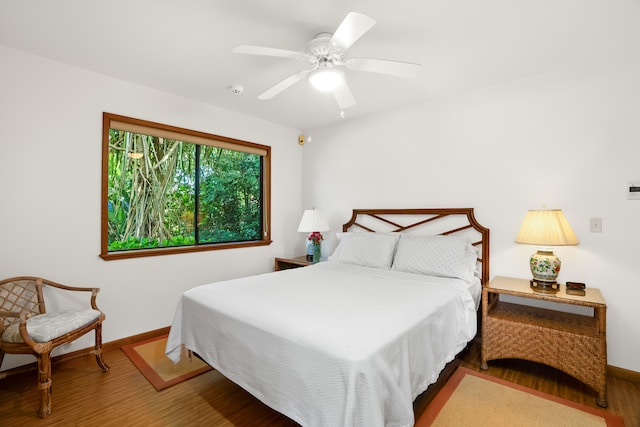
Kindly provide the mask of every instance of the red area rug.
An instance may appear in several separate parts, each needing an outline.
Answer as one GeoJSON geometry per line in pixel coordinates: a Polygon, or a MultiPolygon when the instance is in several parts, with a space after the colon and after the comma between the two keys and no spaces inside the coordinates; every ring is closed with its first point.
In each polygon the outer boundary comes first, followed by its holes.
{"type": "Polygon", "coordinates": [[[469,426],[480,427],[484,426],[557,427],[573,426],[588,427],[624,427],[622,418],[599,409],[589,407],[550,395],[500,379],[461,367],[459,367],[416,422],[415,427],[459,426],[469,426]]]}

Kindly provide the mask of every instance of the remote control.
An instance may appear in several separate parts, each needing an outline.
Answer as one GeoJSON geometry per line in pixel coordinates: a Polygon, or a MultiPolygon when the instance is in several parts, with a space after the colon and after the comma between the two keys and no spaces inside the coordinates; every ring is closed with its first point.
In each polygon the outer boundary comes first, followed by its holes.
{"type": "Polygon", "coordinates": [[[575,282],[567,281],[566,284],[567,288],[579,289],[583,289],[586,287],[584,282],[575,282]]]}

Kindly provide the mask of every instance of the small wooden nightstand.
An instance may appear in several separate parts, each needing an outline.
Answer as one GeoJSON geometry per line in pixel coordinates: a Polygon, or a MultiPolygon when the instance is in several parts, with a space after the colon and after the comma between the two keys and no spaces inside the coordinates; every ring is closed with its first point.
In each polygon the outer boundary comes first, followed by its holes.
{"type": "Polygon", "coordinates": [[[560,285],[560,290],[554,294],[539,293],[530,288],[529,280],[503,277],[496,277],[483,288],[482,305],[482,330],[481,369],[488,369],[487,361],[495,359],[512,358],[523,359],[545,364],[565,372],[596,390],[598,394],[596,401],[600,407],[607,407],[607,375],[606,324],[606,303],[600,291],[595,288],[586,288],[585,296],[567,295],[565,285],[560,285]],[[510,295],[524,298],[549,301],[557,303],[593,308],[593,316],[589,316],[501,301],[499,295],[510,295]]]}
{"type": "Polygon", "coordinates": [[[292,258],[275,258],[275,271],[278,271],[287,269],[303,267],[308,266],[314,264],[312,261],[308,261],[306,255],[292,258]]]}

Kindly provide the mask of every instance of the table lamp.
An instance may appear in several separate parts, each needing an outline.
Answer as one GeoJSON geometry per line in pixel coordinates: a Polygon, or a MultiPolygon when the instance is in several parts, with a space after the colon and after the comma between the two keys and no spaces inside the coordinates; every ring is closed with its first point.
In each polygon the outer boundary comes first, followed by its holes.
{"type": "Polygon", "coordinates": [[[533,277],[530,281],[531,287],[535,290],[541,292],[554,293],[560,290],[556,280],[561,266],[559,258],[554,255],[552,246],[578,245],[579,241],[560,208],[551,210],[529,210],[523,221],[515,241],[517,243],[536,245],[540,246],[530,259],[530,267],[533,277]]]}
{"type": "Polygon", "coordinates": [[[305,210],[298,227],[298,232],[306,232],[310,233],[306,241],[307,259],[310,261],[318,261],[321,247],[321,242],[323,239],[321,232],[330,230],[330,228],[322,213],[317,210],[314,209],[310,210],[305,210]],[[314,259],[314,252],[315,252],[318,259],[314,259]]]}

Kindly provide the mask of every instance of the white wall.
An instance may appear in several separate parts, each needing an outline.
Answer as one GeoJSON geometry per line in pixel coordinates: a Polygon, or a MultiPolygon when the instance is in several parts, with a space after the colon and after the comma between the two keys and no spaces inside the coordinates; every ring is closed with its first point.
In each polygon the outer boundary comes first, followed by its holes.
{"type": "MultiPolygon", "coordinates": [[[[562,208],[582,242],[579,246],[555,248],[563,263],[560,280],[579,280],[601,289],[608,303],[609,364],[640,372],[640,311],[636,308],[640,295],[637,272],[640,255],[640,201],[626,201],[625,187],[631,180],[640,180],[640,126],[636,125],[640,108],[640,63],[633,63],[555,74],[490,89],[449,100],[436,101],[308,132],[314,139],[301,148],[297,143],[298,131],[30,55],[0,46],[0,277],[39,275],[71,285],[102,287],[98,303],[107,314],[103,335],[106,342],[169,325],[180,293],[199,284],[272,270],[273,257],[303,253],[303,240],[295,230],[303,208],[317,207],[325,212],[335,232],[349,217],[351,208],[475,206],[478,221],[491,228],[491,274],[529,277],[527,258],[536,249],[512,243],[526,210],[543,206],[562,208]],[[100,215],[101,117],[105,111],[255,142],[272,146],[272,246],[220,251],[105,262],[100,259],[100,215]],[[603,217],[602,234],[588,232],[589,217],[603,217]]],[[[34,360],[6,356],[3,370],[34,360]]],[[[60,350],[66,352],[91,345],[91,337],[60,350]]]]}
{"type": "Polygon", "coordinates": [[[439,100],[307,132],[313,139],[303,147],[303,207],[313,206],[325,212],[334,232],[349,218],[351,208],[475,207],[477,220],[491,229],[491,276],[504,275],[529,278],[528,257],[537,248],[513,243],[527,209],[562,208],[580,240],[580,246],[555,248],[563,263],[559,280],[585,281],[588,286],[600,288],[608,304],[608,364],[640,372],[640,311],[637,307],[640,299],[640,201],[626,200],[626,187],[630,181],[640,180],[640,62],[595,67],[589,70],[572,70],[484,90],[447,100],[439,100]],[[602,217],[603,229],[601,234],[589,233],[590,217],[602,217]]]}
{"type": "MultiPolygon", "coordinates": [[[[298,130],[284,127],[44,59],[0,46],[0,262],[0,278],[6,278],[18,275],[35,275],[71,285],[101,287],[98,305],[107,315],[103,333],[104,343],[170,325],[179,298],[184,290],[200,284],[273,270],[274,256],[294,255],[300,237],[296,230],[301,213],[301,148],[297,142],[298,130]],[[272,244],[268,246],[105,262],[100,258],[101,132],[103,111],[124,115],[268,145],[272,147],[272,244]]],[[[2,370],[33,361],[33,357],[6,356],[2,370]]],[[[91,346],[91,334],[76,344],[60,349],[56,354],[91,346]]]]}

